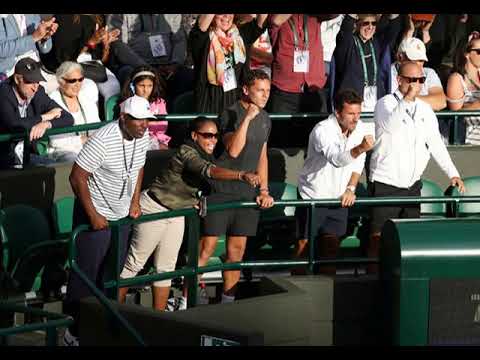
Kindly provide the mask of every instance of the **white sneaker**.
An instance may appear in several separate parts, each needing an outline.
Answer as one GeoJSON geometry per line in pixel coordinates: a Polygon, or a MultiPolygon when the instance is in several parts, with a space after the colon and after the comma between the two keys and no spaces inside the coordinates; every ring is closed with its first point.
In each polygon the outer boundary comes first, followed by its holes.
{"type": "Polygon", "coordinates": [[[165,311],[170,312],[172,312],[176,310],[176,298],[174,297],[172,297],[168,299],[167,304],[165,310],[165,311]]]}
{"type": "Polygon", "coordinates": [[[209,304],[209,299],[208,294],[206,290],[206,285],[203,283],[201,283],[197,293],[197,305],[205,305],[209,304]]]}
{"type": "Polygon", "coordinates": [[[73,336],[70,332],[68,328],[67,328],[64,334],[63,341],[63,346],[79,346],[79,337],[73,336]]]}
{"type": "Polygon", "coordinates": [[[182,296],[181,296],[177,298],[176,309],[178,311],[186,310],[187,308],[187,301],[186,297],[182,296]]]}

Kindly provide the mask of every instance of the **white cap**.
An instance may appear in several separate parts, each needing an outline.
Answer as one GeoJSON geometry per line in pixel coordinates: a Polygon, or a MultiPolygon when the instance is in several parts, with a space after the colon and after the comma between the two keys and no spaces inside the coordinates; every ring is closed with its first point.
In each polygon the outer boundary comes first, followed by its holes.
{"type": "Polygon", "coordinates": [[[405,53],[409,60],[415,61],[420,60],[428,61],[426,54],[426,49],[424,43],[419,39],[413,37],[402,40],[399,46],[398,52],[405,53]]]}
{"type": "Polygon", "coordinates": [[[155,116],[150,109],[150,105],[147,99],[136,95],[128,98],[120,104],[120,108],[122,113],[128,114],[136,119],[152,119],[156,120],[155,116]]]}

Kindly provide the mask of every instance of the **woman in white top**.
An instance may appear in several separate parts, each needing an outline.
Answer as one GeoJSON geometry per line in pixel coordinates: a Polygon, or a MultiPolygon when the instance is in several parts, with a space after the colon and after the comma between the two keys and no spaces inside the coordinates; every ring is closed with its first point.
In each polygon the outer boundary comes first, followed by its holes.
{"type": "MultiPolygon", "coordinates": [[[[74,118],[74,125],[81,125],[91,123],[100,122],[98,107],[95,99],[89,96],[89,92],[85,90],[83,86],[84,76],[82,66],[76,62],[66,61],[59,66],[56,72],[56,76],[60,87],[50,95],[62,108],[71,113],[74,118]]],[[[84,132],[55,135],[50,137],[49,156],[53,158],[57,161],[74,161],[88,137],[93,134],[92,130],[84,132]]]]}
{"type": "MultiPolygon", "coordinates": [[[[459,46],[455,59],[454,66],[454,70],[449,77],[447,87],[447,99],[449,110],[480,110],[480,33],[474,31],[463,44],[459,46]]],[[[480,116],[465,117],[466,131],[465,144],[480,145],[480,116]]]]}

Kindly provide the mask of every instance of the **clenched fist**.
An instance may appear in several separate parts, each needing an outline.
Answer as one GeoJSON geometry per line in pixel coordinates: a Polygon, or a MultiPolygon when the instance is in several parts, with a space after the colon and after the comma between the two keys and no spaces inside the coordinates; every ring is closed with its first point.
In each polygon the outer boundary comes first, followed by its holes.
{"type": "Polygon", "coordinates": [[[366,152],[372,149],[374,145],[374,139],[372,135],[365,135],[360,146],[363,152],[366,152]]]}

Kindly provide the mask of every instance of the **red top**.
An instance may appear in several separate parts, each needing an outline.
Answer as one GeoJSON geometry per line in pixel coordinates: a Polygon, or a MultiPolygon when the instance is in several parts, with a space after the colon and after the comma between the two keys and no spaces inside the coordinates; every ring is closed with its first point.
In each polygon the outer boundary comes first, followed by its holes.
{"type": "MultiPolygon", "coordinates": [[[[315,88],[322,89],[326,81],[323,56],[323,47],[320,34],[320,21],[315,17],[307,16],[307,25],[309,36],[309,69],[307,73],[293,73],[294,41],[293,33],[288,21],[286,21],[280,26],[274,25],[269,16],[269,31],[271,40],[274,59],[272,65],[272,84],[283,91],[297,93],[302,93],[302,84],[306,83],[313,91],[315,88]]],[[[304,46],[305,37],[303,29],[303,14],[293,14],[291,17],[297,30],[299,45],[300,49],[303,50],[304,46]]]]}

